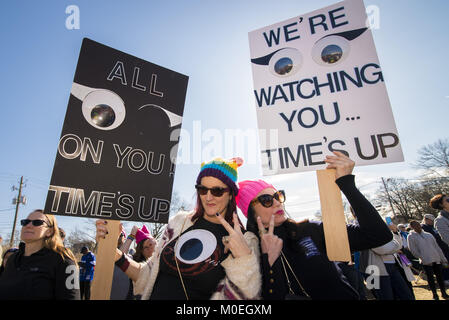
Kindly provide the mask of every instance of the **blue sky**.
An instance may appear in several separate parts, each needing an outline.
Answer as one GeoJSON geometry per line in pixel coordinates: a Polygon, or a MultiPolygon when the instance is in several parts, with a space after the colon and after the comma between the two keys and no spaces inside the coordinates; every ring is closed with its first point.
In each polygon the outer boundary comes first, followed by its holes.
{"type": "MultiPolygon", "coordinates": [[[[193,134],[194,126],[200,125],[203,132],[209,130],[244,129],[257,127],[248,41],[248,32],[333,4],[338,1],[323,0],[243,1],[39,1],[7,0],[0,3],[0,29],[2,44],[0,59],[2,74],[0,81],[3,115],[0,119],[1,147],[0,168],[0,235],[4,235],[11,230],[14,211],[11,202],[16,193],[11,191],[11,185],[17,185],[21,174],[26,178],[24,193],[28,199],[27,205],[20,208],[19,220],[34,209],[43,207],[59,140],[82,39],[87,37],[117,49],[189,76],[189,81],[182,128],[193,134]],[[66,29],[66,8],[70,5],[77,5],[80,11],[80,30],[66,29]]],[[[372,31],[405,157],[405,162],[355,168],[356,180],[362,191],[370,194],[379,187],[380,177],[416,177],[417,172],[409,166],[416,158],[416,151],[422,146],[446,137],[446,112],[449,105],[449,89],[447,56],[449,49],[447,38],[449,1],[365,0],[365,6],[376,6],[379,10],[379,28],[372,31]]],[[[287,210],[296,218],[313,215],[319,208],[318,191],[314,172],[309,172],[271,177],[270,181],[287,191],[287,210]]],[[[194,183],[200,163],[178,165],[173,189],[189,202],[194,198],[194,183]]],[[[261,177],[258,161],[243,165],[239,170],[240,180],[261,177]]],[[[80,219],[60,217],[58,222],[69,231],[76,225],[84,226],[80,219]]],[[[203,140],[203,147],[209,143],[203,140]]]]}

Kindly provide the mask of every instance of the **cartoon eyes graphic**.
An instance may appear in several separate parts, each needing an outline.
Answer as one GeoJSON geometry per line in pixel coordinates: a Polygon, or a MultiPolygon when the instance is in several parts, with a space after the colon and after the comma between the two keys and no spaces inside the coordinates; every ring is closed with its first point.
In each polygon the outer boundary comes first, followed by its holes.
{"type": "Polygon", "coordinates": [[[257,59],[253,59],[252,62],[258,64],[268,64],[269,71],[275,76],[284,77],[290,76],[296,73],[301,67],[303,62],[303,58],[301,54],[297,49],[291,48],[284,48],[279,50],[278,50],[267,56],[257,59]]]}
{"type": "MultiPolygon", "coordinates": [[[[324,66],[333,66],[338,64],[346,59],[350,52],[350,45],[349,41],[353,40],[365,32],[368,28],[360,28],[362,29],[357,29],[325,36],[317,41],[314,45],[311,52],[313,60],[318,64],[324,66]]],[[[270,72],[274,75],[280,77],[288,77],[293,75],[299,70],[303,63],[303,58],[301,53],[295,48],[284,48],[275,51],[272,53],[262,57],[251,59],[252,63],[260,65],[267,65],[270,72]]]]}
{"type": "Polygon", "coordinates": [[[85,119],[89,124],[98,129],[103,130],[111,130],[117,128],[124,121],[126,113],[125,105],[122,99],[115,93],[109,90],[92,88],[75,83],[72,84],[71,94],[82,101],[82,112],[85,119]]]}
{"type": "Polygon", "coordinates": [[[315,62],[320,65],[325,66],[330,66],[335,65],[345,60],[349,54],[350,50],[350,46],[348,41],[341,37],[335,35],[323,38],[317,41],[312,49],[312,57],[315,62]]]}
{"type": "MultiPolygon", "coordinates": [[[[102,130],[111,130],[120,126],[123,122],[126,115],[126,111],[124,102],[119,95],[112,91],[106,89],[92,88],[75,83],[72,84],[71,94],[82,101],[82,113],[86,121],[95,128],[102,130]]],[[[173,127],[182,123],[182,117],[171,112],[155,104],[147,104],[137,109],[140,110],[145,107],[154,107],[163,111],[169,119],[170,127],[173,127]]]]}
{"type": "Polygon", "coordinates": [[[179,238],[178,243],[175,249],[175,254],[178,259],[182,262],[186,264],[193,264],[201,262],[205,260],[211,256],[215,250],[217,245],[216,237],[209,231],[200,229],[196,229],[185,233],[179,238]]]}

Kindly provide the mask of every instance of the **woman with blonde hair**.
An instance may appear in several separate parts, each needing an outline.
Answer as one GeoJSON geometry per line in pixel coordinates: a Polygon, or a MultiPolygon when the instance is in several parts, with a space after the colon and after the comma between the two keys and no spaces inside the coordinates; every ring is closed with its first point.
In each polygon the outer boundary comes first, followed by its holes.
{"type": "Polygon", "coordinates": [[[22,299],[79,299],[79,290],[78,267],[74,256],[70,249],[64,247],[59,231],[55,216],[44,214],[43,210],[33,210],[26,219],[21,220],[21,241],[18,251],[9,258],[3,274],[0,280],[0,300],[9,299],[17,300],[22,299]]]}

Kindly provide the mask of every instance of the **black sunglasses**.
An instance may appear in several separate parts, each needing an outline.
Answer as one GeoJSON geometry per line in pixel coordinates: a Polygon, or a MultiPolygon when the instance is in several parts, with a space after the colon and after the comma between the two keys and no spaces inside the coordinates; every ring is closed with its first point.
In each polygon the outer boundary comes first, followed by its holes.
{"type": "Polygon", "coordinates": [[[218,187],[208,188],[204,186],[200,185],[196,185],[195,187],[198,193],[203,196],[207,194],[209,190],[210,192],[211,190],[211,194],[216,197],[220,197],[223,196],[224,193],[229,191],[229,188],[224,188],[218,187]]]}
{"type": "Polygon", "coordinates": [[[278,191],[272,195],[267,194],[261,195],[252,201],[251,200],[251,204],[254,204],[258,202],[263,206],[267,208],[271,207],[273,204],[273,199],[276,199],[278,202],[283,203],[285,202],[285,192],[282,190],[278,191]]]}
{"type": "Polygon", "coordinates": [[[28,225],[31,222],[33,226],[40,226],[44,224],[44,223],[48,225],[46,226],[49,226],[47,222],[43,220],[39,219],[32,220],[30,219],[24,219],[20,221],[21,225],[24,226],[28,225]]]}

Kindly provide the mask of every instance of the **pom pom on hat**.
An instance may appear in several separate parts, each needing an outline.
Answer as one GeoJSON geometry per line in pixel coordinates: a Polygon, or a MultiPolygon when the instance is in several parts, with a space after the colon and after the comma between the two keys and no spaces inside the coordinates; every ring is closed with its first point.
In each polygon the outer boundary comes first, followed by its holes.
{"type": "Polygon", "coordinates": [[[241,210],[243,214],[247,217],[249,205],[252,200],[255,199],[258,194],[263,190],[268,188],[272,188],[275,190],[274,186],[262,180],[246,180],[239,183],[239,192],[236,198],[237,205],[241,210]]]}

